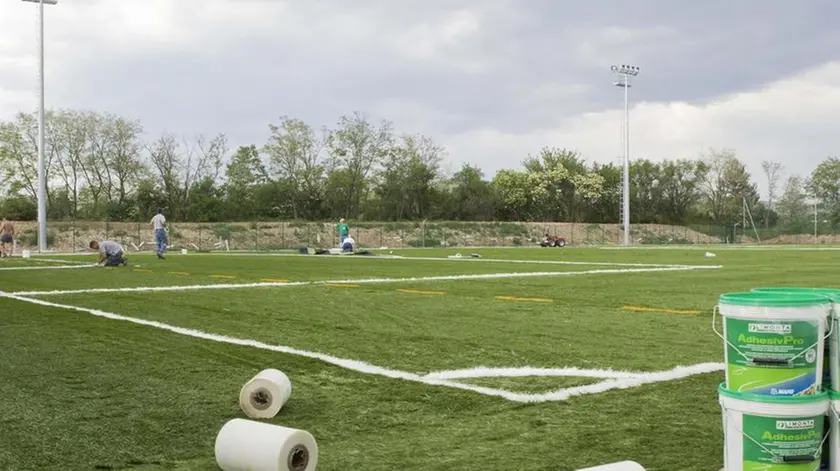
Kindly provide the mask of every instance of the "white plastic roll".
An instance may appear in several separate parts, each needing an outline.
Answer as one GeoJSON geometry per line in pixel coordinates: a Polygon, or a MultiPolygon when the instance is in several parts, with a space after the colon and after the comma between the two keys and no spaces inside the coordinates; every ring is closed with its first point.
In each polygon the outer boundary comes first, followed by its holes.
{"type": "Polygon", "coordinates": [[[639,464],[633,461],[623,461],[615,463],[577,470],[578,471],[645,471],[645,469],[639,464]]]}
{"type": "Polygon", "coordinates": [[[262,371],[245,384],[240,391],[239,400],[240,407],[249,418],[256,419],[273,418],[289,400],[292,390],[292,385],[288,377],[282,371],[275,369],[267,369],[262,371]]]}
{"type": "Polygon", "coordinates": [[[217,463],[223,471],[315,471],[318,459],[318,448],[314,437],[306,431],[238,418],[229,421],[220,430],[215,443],[215,455],[217,463]]]}

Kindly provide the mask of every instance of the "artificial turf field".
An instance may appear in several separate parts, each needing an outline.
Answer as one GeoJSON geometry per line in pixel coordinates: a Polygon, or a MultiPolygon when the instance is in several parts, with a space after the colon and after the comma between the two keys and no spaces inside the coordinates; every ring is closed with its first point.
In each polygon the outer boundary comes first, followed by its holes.
{"type": "Polygon", "coordinates": [[[839,286],[840,251],[789,247],[750,249],[683,247],[620,250],[568,248],[394,250],[402,258],[276,254],[171,254],[163,262],[150,255],[129,255],[131,266],[110,269],[81,266],[95,256],[50,256],[0,261],[0,470],[174,469],[217,470],[212,445],[223,423],[239,416],[238,393],[244,383],[264,368],[286,371],[293,384],[292,398],[271,423],[310,431],[319,443],[319,470],[570,470],[631,459],[651,470],[717,471],[721,467],[723,439],[716,387],[722,380],[723,343],[711,330],[712,310],[720,294],[763,286],[839,286]],[[481,254],[481,259],[447,259],[456,252],[481,254]],[[705,259],[706,249],[718,254],[705,259]]]}

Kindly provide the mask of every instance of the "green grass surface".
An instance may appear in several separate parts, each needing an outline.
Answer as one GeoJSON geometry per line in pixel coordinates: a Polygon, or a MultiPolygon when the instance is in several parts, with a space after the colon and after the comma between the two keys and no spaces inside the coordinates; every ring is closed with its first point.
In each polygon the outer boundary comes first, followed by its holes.
{"type": "MultiPolygon", "coordinates": [[[[212,448],[218,430],[227,420],[244,416],[236,404],[241,385],[264,367],[285,370],[295,386],[290,403],[270,422],[310,431],[320,444],[320,470],[570,470],[631,458],[651,470],[718,470],[722,459],[722,435],[716,389],[723,372],[538,404],[521,404],[472,392],[362,374],[303,357],[191,338],[154,328],[0,297],[0,470],[149,469],[217,470],[212,448]]],[[[131,256],[132,267],[114,269],[0,270],[0,292],[260,282],[267,278],[307,281],[535,272],[574,272],[631,267],[493,262],[485,259],[577,261],[581,262],[724,265],[718,270],[381,283],[339,288],[319,285],[184,291],[49,295],[38,299],[322,353],[416,373],[479,367],[574,367],[656,372],[682,365],[723,361],[722,341],[711,332],[711,311],[720,293],[777,285],[836,286],[838,251],[721,251],[711,260],[696,250],[609,250],[568,248],[556,249],[394,250],[404,257],[443,257],[457,253],[481,252],[482,260],[367,259],[360,257],[296,257],[190,254],[159,261],[147,255],[131,256]],[[702,311],[699,316],[623,310],[624,305],[702,311]]],[[[461,382],[533,394],[598,382],[587,377],[468,378],[461,382]]],[[[18,260],[0,261],[0,267],[48,266],[52,263],[18,260]]],[[[91,260],[90,256],[73,256],[66,260],[91,260]]]]}

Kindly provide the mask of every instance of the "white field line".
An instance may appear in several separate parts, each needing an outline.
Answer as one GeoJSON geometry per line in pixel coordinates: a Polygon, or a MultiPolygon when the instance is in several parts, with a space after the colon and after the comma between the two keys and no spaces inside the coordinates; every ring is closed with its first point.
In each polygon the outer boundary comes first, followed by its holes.
{"type": "Polygon", "coordinates": [[[614,274],[687,271],[702,269],[718,269],[722,266],[685,266],[683,267],[619,269],[606,269],[564,272],[535,272],[479,274],[394,278],[371,278],[293,282],[272,282],[192,285],[174,286],[114,288],[103,288],[68,290],[34,291],[25,291],[10,293],[17,296],[40,296],[82,294],[150,292],[201,290],[236,289],[271,287],[289,287],[332,284],[372,284],[407,283],[437,281],[450,281],[540,277],[577,276],[599,274],[614,274]]]}
{"type": "Polygon", "coordinates": [[[453,258],[445,257],[426,257],[383,255],[366,257],[362,256],[341,255],[327,256],[276,253],[272,254],[244,253],[232,253],[210,254],[204,253],[199,255],[206,256],[215,255],[255,257],[259,256],[280,257],[304,257],[312,259],[322,259],[329,260],[342,259],[365,260],[434,261],[457,262],[473,262],[523,264],[550,265],[608,266],[625,267],[647,267],[654,268],[708,266],[706,265],[664,264],[657,264],[622,262],[606,262],[572,261],[516,259],[500,259],[474,258],[466,256],[453,258]]]}
{"type": "Polygon", "coordinates": [[[70,265],[96,265],[92,262],[87,262],[72,260],[58,259],[35,257],[33,257],[28,260],[39,262],[54,263],[70,265]]]}
{"type": "Polygon", "coordinates": [[[685,250],[694,251],[707,250],[730,251],[830,251],[840,251],[840,247],[835,246],[831,247],[801,245],[749,245],[739,246],[736,244],[721,244],[719,245],[689,245],[635,246],[626,247],[622,246],[612,246],[598,247],[599,250],[685,250]]]}
{"type": "Polygon", "coordinates": [[[533,367],[503,368],[481,366],[468,369],[439,371],[426,374],[424,378],[449,380],[456,379],[469,379],[493,377],[581,377],[601,379],[612,379],[633,378],[644,376],[646,372],[627,372],[611,370],[587,369],[582,369],[574,367],[554,368],[537,368],[533,367]]]}
{"type": "MultiPolygon", "coordinates": [[[[710,265],[668,264],[659,264],[628,262],[567,261],[563,260],[504,259],[474,258],[466,256],[460,257],[424,257],[381,254],[376,256],[328,255],[323,256],[293,253],[228,252],[220,252],[218,253],[198,253],[186,255],[186,257],[205,256],[248,257],[302,257],[317,260],[336,260],[340,259],[351,260],[427,261],[458,262],[473,262],[548,265],[593,266],[635,267],[658,268],[685,267],[706,267],[710,265]]],[[[174,253],[166,256],[182,257],[180,253],[174,253]]],[[[83,256],[86,254],[63,254],[67,256],[83,256]]],[[[82,263],[80,262],[64,262],[68,263],[82,263]]]]}
{"type": "Polygon", "coordinates": [[[0,291],[0,297],[47,307],[76,311],[113,320],[118,320],[156,328],[178,334],[210,341],[249,347],[315,359],[356,372],[421,383],[470,391],[489,396],[498,397],[515,402],[534,403],[554,401],[562,401],[574,396],[598,393],[613,389],[629,388],[646,384],[683,378],[698,374],[722,370],[723,364],[702,364],[685,367],[678,367],[669,371],[642,374],[631,378],[610,379],[596,384],[572,388],[561,389],[543,394],[517,393],[505,390],[483,387],[424,376],[414,373],[384,368],[361,361],[334,357],[329,355],[278,345],[271,345],[254,340],[230,337],[171,325],[159,322],[130,317],[89,308],[60,304],[18,296],[0,291]]]}
{"type": "MultiPolygon", "coordinates": [[[[383,254],[369,257],[361,256],[344,255],[322,256],[306,254],[290,253],[231,252],[221,252],[217,253],[194,253],[186,256],[216,256],[239,257],[305,257],[309,259],[330,260],[344,259],[357,260],[388,260],[435,261],[456,262],[461,261],[472,262],[549,265],[607,266],[626,267],[646,267],[655,268],[708,266],[706,265],[666,264],[637,263],[633,262],[606,262],[584,261],[548,260],[518,259],[502,259],[474,258],[466,256],[453,258],[447,257],[431,257],[388,255],[383,254]]],[[[69,256],[79,255],[81,254],[65,254],[69,256]]],[[[177,253],[173,253],[174,256],[182,256],[177,253]]],[[[511,250],[521,250],[519,247],[511,250]]]]}
{"type": "Polygon", "coordinates": [[[89,265],[71,265],[49,266],[32,266],[10,267],[4,267],[0,268],[0,271],[20,271],[43,270],[49,270],[70,269],[91,268],[96,266],[96,264],[91,264],[89,265]]]}

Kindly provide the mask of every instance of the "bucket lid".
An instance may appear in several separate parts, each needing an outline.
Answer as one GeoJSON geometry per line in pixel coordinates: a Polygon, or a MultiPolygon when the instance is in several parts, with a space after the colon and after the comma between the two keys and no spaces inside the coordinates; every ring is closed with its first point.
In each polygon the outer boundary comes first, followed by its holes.
{"type": "Polygon", "coordinates": [[[820,294],[829,297],[832,301],[836,302],[840,301],[840,289],[834,288],[818,288],[796,287],[763,287],[753,289],[752,292],[770,293],[777,294],[796,294],[807,293],[820,294]]]}
{"type": "Polygon", "coordinates": [[[746,306],[775,307],[791,307],[814,306],[827,304],[833,301],[828,295],[815,292],[770,292],[752,291],[750,292],[738,292],[722,294],[719,298],[719,303],[724,304],[746,306]]]}
{"type": "Polygon", "coordinates": [[[720,395],[736,399],[753,402],[784,404],[807,404],[821,401],[829,398],[829,392],[824,390],[815,394],[810,395],[788,396],[770,395],[751,393],[740,392],[727,389],[725,383],[720,383],[718,390],[720,395]]]}

